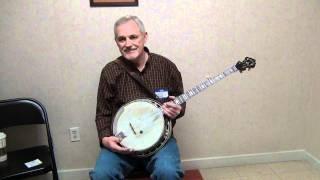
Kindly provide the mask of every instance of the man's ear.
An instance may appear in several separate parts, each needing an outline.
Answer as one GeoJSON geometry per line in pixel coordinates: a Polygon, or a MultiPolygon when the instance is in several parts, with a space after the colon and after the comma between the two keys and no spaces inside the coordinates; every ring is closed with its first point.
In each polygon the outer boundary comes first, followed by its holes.
{"type": "Polygon", "coordinates": [[[147,42],[148,38],[148,33],[146,32],[145,31],[144,36],[145,42],[147,42]]]}

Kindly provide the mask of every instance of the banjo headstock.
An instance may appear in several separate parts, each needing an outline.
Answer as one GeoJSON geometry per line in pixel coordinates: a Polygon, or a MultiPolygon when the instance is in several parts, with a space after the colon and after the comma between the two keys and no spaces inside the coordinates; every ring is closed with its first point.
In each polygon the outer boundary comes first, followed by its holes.
{"type": "Polygon", "coordinates": [[[235,65],[236,67],[240,72],[241,73],[247,69],[250,70],[250,69],[255,67],[256,63],[256,60],[252,58],[248,57],[244,57],[246,58],[241,62],[242,61],[238,61],[236,65],[235,65]]]}

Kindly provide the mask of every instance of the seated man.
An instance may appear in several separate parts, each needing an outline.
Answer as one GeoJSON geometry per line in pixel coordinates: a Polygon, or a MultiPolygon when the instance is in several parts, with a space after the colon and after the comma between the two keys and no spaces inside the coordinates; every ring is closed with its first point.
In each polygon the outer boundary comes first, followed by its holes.
{"type": "Polygon", "coordinates": [[[120,144],[121,138],[113,134],[112,129],[113,118],[121,106],[133,100],[145,98],[151,99],[157,96],[157,101],[161,103],[162,112],[174,125],[176,119],[183,116],[185,111],[185,104],[179,105],[173,102],[174,97],[183,93],[183,85],[181,75],[175,64],[166,58],[155,53],[151,53],[145,45],[148,35],[141,20],[135,16],[125,16],[116,21],[114,27],[115,41],[121,54],[117,59],[108,63],[102,70],[100,80],[97,99],[96,120],[97,129],[101,146],[101,150],[96,162],[94,169],[90,172],[91,179],[96,180],[123,179],[133,170],[139,166],[145,168],[151,175],[151,179],[163,179],[167,180],[182,179],[184,174],[181,165],[179,150],[175,139],[172,135],[165,145],[158,151],[152,155],[147,157],[137,157],[131,154],[134,152],[129,148],[125,147],[120,144]],[[152,92],[150,93],[129,74],[132,73],[137,75],[152,92]],[[153,92],[156,96],[149,95],[153,92]]]}

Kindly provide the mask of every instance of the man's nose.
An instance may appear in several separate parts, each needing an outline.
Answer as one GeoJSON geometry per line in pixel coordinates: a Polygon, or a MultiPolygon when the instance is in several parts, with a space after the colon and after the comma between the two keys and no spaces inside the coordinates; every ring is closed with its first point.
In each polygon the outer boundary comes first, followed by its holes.
{"type": "Polygon", "coordinates": [[[133,41],[128,38],[126,38],[125,45],[127,47],[133,46],[132,45],[133,43],[131,42],[133,41]]]}

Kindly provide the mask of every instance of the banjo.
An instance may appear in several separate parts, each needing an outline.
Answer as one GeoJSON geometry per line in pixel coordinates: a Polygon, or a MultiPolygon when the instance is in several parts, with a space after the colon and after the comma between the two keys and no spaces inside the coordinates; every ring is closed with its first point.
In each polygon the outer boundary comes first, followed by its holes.
{"type": "MultiPolygon", "coordinates": [[[[154,100],[148,99],[137,99],[122,106],[117,112],[113,121],[113,131],[114,135],[122,139],[120,143],[123,146],[133,150],[133,155],[139,157],[147,157],[154,154],[163,147],[172,135],[172,124],[170,120],[164,116],[160,103],[154,100]]],[[[173,102],[179,105],[187,101],[194,96],[228,76],[238,71],[242,72],[243,70],[254,68],[256,64],[256,60],[246,56],[243,62],[239,61],[234,65],[216,76],[206,78],[207,79],[174,99],[173,102]]]]}

